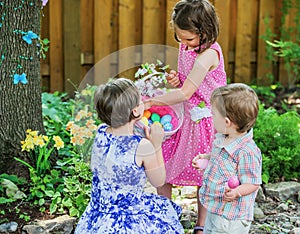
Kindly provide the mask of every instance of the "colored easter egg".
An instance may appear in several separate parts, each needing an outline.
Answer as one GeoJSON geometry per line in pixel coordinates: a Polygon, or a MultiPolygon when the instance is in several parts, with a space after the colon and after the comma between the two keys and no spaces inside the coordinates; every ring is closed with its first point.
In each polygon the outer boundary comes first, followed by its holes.
{"type": "Polygon", "coordinates": [[[240,182],[237,176],[233,176],[229,178],[228,183],[228,187],[231,189],[233,189],[239,186],[240,184],[240,182]]]}
{"type": "Polygon", "coordinates": [[[152,121],[155,122],[160,122],[160,116],[156,113],[152,113],[151,118],[152,121]]]}
{"type": "Polygon", "coordinates": [[[172,131],[173,127],[173,126],[170,122],[166,122],[168,123],[163,124],[163,127],[165,131],[172,131]]]}
{"type": "Polygon", "coordinates": [[[150,118],[151,114],[151,112],[149,110],[145,110],[143,114],[143,116],[147,118],[148,120],[150,118]]]}
{"type": "Polygon", "coordinates": [[[196,162],[196,163],[200,170],[204,170],[208,165],[209,160],[204,158],[202,159],[198,159],[196,162]]]}
{"type": "Polygon", "coordinates": [[[148,119],[148,125],[154,124],[152,123],[154,122],[150,119],[148,119]]]}
{"type": "Polygon", "coordinates": [[[160,125],[158,126],[162,127],[161,123],[157,121],[153,122],[153,125],[160,125]]]}
{"type": "Polygon", "coordinates": [[[148,124],[148,119],[147,118],[143,116],[140,120],[145,126],[148,126],[149,122],[148,124]]]}
{"type": "Polygon", "coordinates": [[[172,118],[172,116],[168,114],[167,114],[163,116],[162,115],[160,122],[162,125],[163,125],[167,123],[171,122],[172,118]]]}

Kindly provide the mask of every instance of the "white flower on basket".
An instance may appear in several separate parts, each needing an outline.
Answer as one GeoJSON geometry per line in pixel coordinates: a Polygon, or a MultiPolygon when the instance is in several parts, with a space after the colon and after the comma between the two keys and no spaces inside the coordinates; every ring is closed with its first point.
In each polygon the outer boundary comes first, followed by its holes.
{"type": "MultiPolygon", "coordinates": [[[[183,121],[183,103],[180,103],[168,106],[153,106],[149,109],[144,111],[142,118],[135,123],[134,132],[139,135],[145,137],[144,127],[147,127],[149,130],[152,123],[157,122],[163,127],[165,131],[165,135],[164,140],[168,139],[175,133],[176,133],[181,126],[183,121]]],[[[151,64],[147,63],[141,65],[137,72],[135,74],[135,83],[140,91],[143,98],[150,98],[158,95],[162,95],[170,90],[166,86],[167,82],[166,78],[168,74],[166,71],[169,67],[169,65],[165,65],[160,61],[158,59],[156,64],[152,63],[151,64]]]]}
{"type": "Polygon", "coordinates": [[[157,88],[162,88],[167,82],[166,78],[167,74],[166,70],[168,69],[169,65],[165,65],[159,60],[158,59],[156,64],[153,63],[149,64],[150,63],[141,64],[141,66],[135,74],[135,79],[136,79],[135,83],[138,88],[141,92],[141,95],[151,97],[155,96],[157,88]]]}
{"type": "Polygon", "coordinates": [[[193,107],[190,111],[191,119],[195,122],[197,123],[203,118],[211,117],[212,115],[211,110],[208,108],[206,106],[204,102],[205,101],[203,101],[199,103],[198,106],[193,107]]]}

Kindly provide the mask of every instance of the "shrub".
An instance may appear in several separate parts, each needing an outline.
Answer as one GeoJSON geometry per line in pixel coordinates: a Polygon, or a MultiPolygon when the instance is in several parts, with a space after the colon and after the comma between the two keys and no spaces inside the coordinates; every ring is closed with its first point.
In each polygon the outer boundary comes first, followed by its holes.
{"type": "Polygon", "coordinates": [[[296,111],[289,111],[283,114],[279,115],[274,108],[263,109],[265,108],[261,104],[258,117],[254,130],[254,139],[261,150],[263,159],[263,169],[262,173],[263,177],[263,182],[267,183],[270,182],[275,182],[281,180],[289,180],[300,177],[300,163],[299,159],[300,149],[300,135],[299,131],[300,127],[300,118],[296,111]]]}

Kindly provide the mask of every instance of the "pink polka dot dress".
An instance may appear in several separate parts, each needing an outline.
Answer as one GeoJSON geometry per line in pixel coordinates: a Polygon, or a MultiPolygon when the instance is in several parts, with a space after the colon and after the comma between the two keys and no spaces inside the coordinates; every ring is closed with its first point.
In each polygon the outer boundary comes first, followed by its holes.
{"type": "MultiPolygon", "coordinates": [[[[206,107],[210,109],[210,98],[211,94],[215,88],[226,85],[226,75],[224,67],[224,61],[221,48],[218,43],[214,43],[210,48],[215,50],[218,52],[220,61],[218,67],[213,70],[209,71],[198,89],[192,96],[190,99],[184,102],[184,118],[182,126],[177,132],[164,142],[163,147],[162,146],[167,176],[166,182],[171,184],[185,186],[202,186],[202,175],[192,167],[192,160],[197,154],[210,153],[214,134],[214,130],[212,122],[212,117],[203,118],[196,122],[191,119],[190,110],[203,101],[206,105],[206,107]]],[[[181,84],[183,84],[191,70],[198,54],[193,50],[186,50],[186,46],[180,43],[178,61],[178,73],[181,84]]]]}

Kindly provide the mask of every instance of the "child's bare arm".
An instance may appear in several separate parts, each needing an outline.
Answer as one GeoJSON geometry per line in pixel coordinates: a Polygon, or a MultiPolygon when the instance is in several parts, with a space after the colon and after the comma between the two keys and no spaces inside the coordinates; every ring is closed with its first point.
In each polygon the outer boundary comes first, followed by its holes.
{"type": "Polygon", "coordinates": [[[239,185],[238,187],[234,189],[226,188],[225,194],[224,196],[224,200],[227,202],[231,202],[234,200],[239,198],[240,197],[248,195],[254,192],[258,189],[260,185],[252,184],[241,184],[243,185],[239,185]]]}
{"type": "Polygon", "coordinates": [[[148,129],[145,129],[147,139],[143,139],[140,144],[137,150],[137,163],[140,162],[144,166],[147,177],[150,183],[155,187],[162,186],[165,182],[166,175],[163,158],[162,153],[161,145],[163,140],[164,135],[164,131],[160,126],[153,124],[149,133],[148,129]]]}

